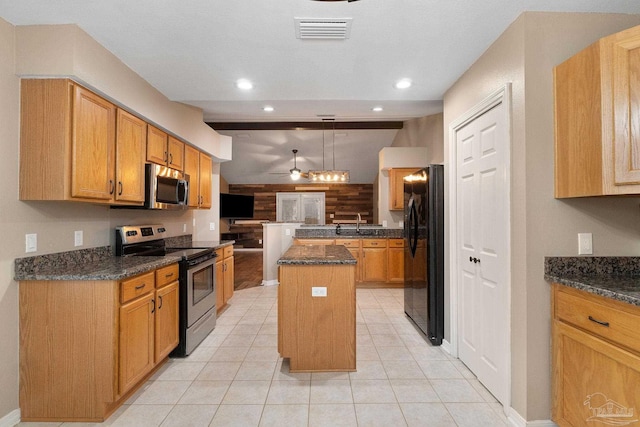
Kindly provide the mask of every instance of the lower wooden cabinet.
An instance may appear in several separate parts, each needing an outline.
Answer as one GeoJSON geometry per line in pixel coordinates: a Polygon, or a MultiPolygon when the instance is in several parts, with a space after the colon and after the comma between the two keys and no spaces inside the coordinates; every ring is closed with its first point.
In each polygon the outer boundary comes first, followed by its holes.
{"type": "MultiPolygon", "coordinates": [[[[295,238],[293,244],[302,245],[343,245],[347,248],[357,261],[355,276],[356,282],[368,286],[377,286],[381,285],[402,287],[404,283],[404,238],[382,238],[378,239],[372,238],[361,239],[353,238],[295,238]]],[[[425,246],[417,249],[422,253],[424,258],[425,246]]],[[[421,274],[426,275],[426,264],[421,274]]]]}
{"type": "Polygon", "coordinates": [[[105,280],[89,281],[20,281],[20,408],[22,421],[102,421],[115,411],[162,362],[178,343],[178,264],[120,281],[105,280]]]}
{"type": "Polygon", "coordinates": [[[233,246],[227,246],[216,250],[217,257],[216,266],[216,302],[217,312],[219,312],[226,306],[229,299],[233,296],[235,276],[234,271],[234,265],[233,246]]]}
{"type": "Polygon", "coordinates": [[[640,351],[635,347],[640,315],[639,307],[597,296],[554,283],[552,300],[553,314],[552,332],[553,344],[553,405],[552,418],[559,426],[612,425],[625,425],[637,422],[640,405],[640,351]],[[623,338],[627,335],[631,337],[630,342],[623,338]]]}

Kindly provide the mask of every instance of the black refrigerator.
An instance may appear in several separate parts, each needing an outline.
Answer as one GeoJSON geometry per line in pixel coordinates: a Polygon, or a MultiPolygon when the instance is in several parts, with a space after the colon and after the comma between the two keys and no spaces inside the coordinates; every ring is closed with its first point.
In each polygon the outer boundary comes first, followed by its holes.
{"type": "Polygon", "coordinates": [[[441,345],[444,335],[444,193],[443,186],[444,182],[443,165],[430,165],[404,178],[404,236],[405,240],[404,263],[405,286],[404,291],[404,309],[407,314],[433,345],[441,345]]]}

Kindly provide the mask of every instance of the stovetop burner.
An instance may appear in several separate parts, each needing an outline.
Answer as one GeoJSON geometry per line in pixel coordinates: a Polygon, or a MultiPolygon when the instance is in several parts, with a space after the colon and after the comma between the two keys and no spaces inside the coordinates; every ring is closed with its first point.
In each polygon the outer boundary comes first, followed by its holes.
{"type": "Polygon", "coordinates": [[[191,260],[197,258],[214,253],[214,249],[210,247],[188,244],[172,247],[168,247],[165,240],[166,234],[166,228],[162,225],[157,224],[155,225],[131,226],[121,226],[116,228],[116,256],[164,256],[168,254],[181,256],[182,260],[191,260]]]}

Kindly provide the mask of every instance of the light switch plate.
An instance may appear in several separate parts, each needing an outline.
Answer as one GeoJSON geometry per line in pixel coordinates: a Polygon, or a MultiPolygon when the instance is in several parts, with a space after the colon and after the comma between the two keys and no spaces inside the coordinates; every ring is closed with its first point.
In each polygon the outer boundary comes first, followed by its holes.
{"type": "Polygon", "coordinates": [[[215,224],[214,222],[210,222],[210,231],[215,231],[215,224]]]}
{"type": "Polygon", "coordinates": [[[290,236],[291,234],[291,230],[287,228],[286,230],[285,228],[285,234],[286,236],[290,236]]]}
{"type": "Polygon", "coordinates": [[[325,287],[312,287],[312,297],[326,297],[327,295],[327,288],[325,287]]]}
{"type": "Polygon", "coordinates": [[[36,252],[37,250],[37,234],[26,234],[25,237],[25,241],[26,245],[25,248],[25,252],[29,253],[30,252],[36,252]]]}
{"type": "Polygon", "coordinates": [[[578,233],[578,249],[579,255],[589,255],[593,254],[592,233],[578,233]]]}
{"type": "Polygon", "coordinates": [[[83,244],[83,231],[81,230],[79,230],[74,232],[74,244],[77,248],[77,246],[82,246],[83,244]]]}
{"type": "Polygon", "coordinates": [[[187,230],[187,225],[185,222],[183,225],[183,232],[186,232],[187,230]]]}

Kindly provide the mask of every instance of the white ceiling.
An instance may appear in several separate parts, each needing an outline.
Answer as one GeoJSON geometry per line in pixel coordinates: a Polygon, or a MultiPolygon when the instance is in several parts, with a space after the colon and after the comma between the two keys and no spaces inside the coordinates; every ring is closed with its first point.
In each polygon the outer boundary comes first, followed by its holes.
{"type": "MultiPolygon", "coordinates": [[[[320,114],[336,114],[336,121],[359,120],[403,120],[440,112],[442,95],[520,13],[527,11],[558,11],[640,13],[639,0],[486,0],[482,1],[384,0],[335,1],[287,0],[0,0],[0,17],[16,25],[75,23],[79,26],[170,99],[203,108],[205,121],[258,121],[317,120],[320,114]],[[310,18],[353,18],[350,39],[336,41],[296,39],[294,26],[295,17],[310,18]],[[252,80],[255,86],[252,91],[239,91],[234,84],[239,77],[252,80]],[[410,78],[414,85],[405,91],[392,86],[400,78],[410,78]],[[267,103],[276,110],[268,114],[261,110],[267,103]],[[382,105],[384,112],[373,113],[371,107],[382,105]]],[[[292,148],[298,148],[302,157],[319,158],[311,149],[321,149],[321,131],[262,132],[252,130],[248,140],[234,140],[233,161],[223,167],[223,175],[231,183],[248,182],[247,170],[254,173],[255,182],[281,182],[283,178],[257,174],[263,164],[274,170],[276,161],[285,172],[290,168],[292,148]],[[317,136],[297,135],[308,132],[317,136]]],[[[394,131],[349,131],[343,142],[336,139],[336,157],[348,162],[347,166],[337,162],[336,166],[352,169],[353,182],[373,182],[379,147],[391,144],[394,131]],[[342,142],[357,148],[342,151],[342,142]]]]}

